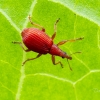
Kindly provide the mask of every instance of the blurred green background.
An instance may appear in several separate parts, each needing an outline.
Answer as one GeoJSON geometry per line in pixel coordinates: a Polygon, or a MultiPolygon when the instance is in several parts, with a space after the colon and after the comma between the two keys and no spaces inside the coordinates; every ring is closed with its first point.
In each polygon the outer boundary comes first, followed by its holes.
{"type": "Polygon", "coordinates": [[[14,1],[10,0],[0,0],[0,100],[99,100],[100,96],[100,27],[99,29],[100,21],[100,1],[98,0],[41,0],[27,0],[23,1],[19,0],[14,1]],[[47,35],[52,36],[54,29],[54,25],[55,21],[59,18],[61,19],[57,25],[57,33],[56,37],[54,41],[55,44],[62,40],[75,39],[75,38],[84,37],[84,40],[80,41],[73,42],[69,42],[59,47],[64,51],[65,51],[69,54],[79,51],[83,53],[79,54],[72,55],[73,59],[69,61],[71,68],[72,66],[73,71],[70,70],[68,66],[67,60],[56,56],[56,61],[61,61],[65,67],[63,68],[59,65],[53,65],[51,59],[51,55],[47,54],[33,61],[28,62],[22,67],[22,63],[25,59],[35,57],[37,54],[33,52],[25,53],[19,45],[12,44],[12,41],[22,41],[20,33],[24,28],[29,27],[34,27],[29,23],[28,16],[31,15],[33,21],[45,27],[47,35]]]}

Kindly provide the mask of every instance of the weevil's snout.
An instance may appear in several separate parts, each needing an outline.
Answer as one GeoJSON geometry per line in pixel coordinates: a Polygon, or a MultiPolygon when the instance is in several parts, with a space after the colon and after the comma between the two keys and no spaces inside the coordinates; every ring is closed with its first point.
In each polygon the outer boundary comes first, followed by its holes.
{"type": "Polygon", "coordinates": [[[66,58],[70,60],[72,60],[72,57],[68,56],[66,58]]]}

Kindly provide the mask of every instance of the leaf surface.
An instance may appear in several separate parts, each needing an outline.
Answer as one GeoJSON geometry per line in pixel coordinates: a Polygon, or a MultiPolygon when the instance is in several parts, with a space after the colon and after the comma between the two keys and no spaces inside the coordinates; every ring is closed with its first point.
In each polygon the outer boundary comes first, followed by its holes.
{"type": "Polygon", "coordinates": [[[99,12],[100,6],[100,1],[96,0],[58,0],[30,0],[22,1],[18,0],[14,1],[8,0],[1,0],[0,3],[0,40],[1,40],[0,45],[0,99],[3,100],[99,100],[100,96],[100,39],[100,30],[99,26],[100,22],[100,16],[99,12]],[[67,60],[56,56],[56,62],[60,60],[63,64],[64,68],[59,65],[53,65],[51,59],[51,54],[44,55],[37,59],[32,61],[27,62],[23,67],[22,63],[25,59],[35,57],[37,54],[34,52],[25,53],[19,45],[12,44],[12,41],[22,41],[21,34],[20,34],[23,29],[27,27],[36,27],[31,25],[28,19],[29,14],[34,22],[42,26],[46,29],[46,33],[51,37],[54,32],[54,22],[59,18],[61,19],[57,25],[57,34],[54,40],[55,45],[60,41],[64,40],[68,40],[83,37],[85,38],[81,41],[69,42],[59,47],[67,53],[72,56],[73,59],[69,61],[70,65],[73,69],[71,72],[68,66],[67,60]],[[83,52],[80,54],[71,54],[79,51],[83,52]]]}

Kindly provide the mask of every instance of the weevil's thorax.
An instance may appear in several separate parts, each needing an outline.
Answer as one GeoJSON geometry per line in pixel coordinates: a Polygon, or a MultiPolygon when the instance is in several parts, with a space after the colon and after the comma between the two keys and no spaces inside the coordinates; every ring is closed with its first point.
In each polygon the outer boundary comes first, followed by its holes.
{"type": "Polygon", "coordinates": [[[60,55],[62,51],[61,50],[57,45],[53,44],[51,47],[50,52],[50,54],[60,56],[60,55]]]}
{"type": "Polygon", "coordinates": [[[69,56],[57,46],[58,45],[53,44],[50,50],[50,54],[53,55],[59,56],[63,58],[66,58],[71,60],[73,58],[69,56]]]}

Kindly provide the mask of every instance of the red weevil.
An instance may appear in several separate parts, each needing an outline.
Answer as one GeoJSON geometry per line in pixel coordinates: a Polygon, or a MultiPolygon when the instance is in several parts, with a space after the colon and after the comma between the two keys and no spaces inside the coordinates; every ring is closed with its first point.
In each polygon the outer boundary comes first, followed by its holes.
{"type": "MultiPolygon", "coordinates": [[[[60,19],[56,20],[55,24],[54,25],[54,35],[53,33],[52,37],[50,37],[45,33],[45,29],[41,26],[33,22],[32,21],[30,15],[29,18],[31,24],[36,26],[40,28],[42,28],[42,30],[41,30],[37,28],[26,28],[21,32],[22,40],[26,47],[28,48],[25,50],[21,42],[14,42],[12,43],[19,44],[20,44],[22,48],[25,52],[33,51],[38,53],[38,55],[34,58],[30,58],[24,61],[22,65],[23,65],[28,61],[33,60],[39,57],[44,54],[47,54],[48,53],[52,55],[52,61],[54,65],[60,64],[62,68],[63,66],[63,65],[60,61],[56,62],[55,61],[55,56],[59,56],[63,58],[67,58],[67,60],[68,62],[68,58],[70,60],[72,60],[72,57],[67,54],[58,47],[59,46],[65,44],[65,43],[71,41],[69,42],[73,42],[77,40],[81,40],[84,38],[80,38],[69,40],[65,40],[61,41],[57,44],[54,44],[53,41],[56,35],[56,26],[60,19]]],[[[69,66],[71,70],[72,70],[70,66],[70,64],[69,66]]],[[[77,53],[81,53],[79,52],[74,52],[77,53]]],[[[69,62],[67,63],[69,64],[69,62]]]]}

